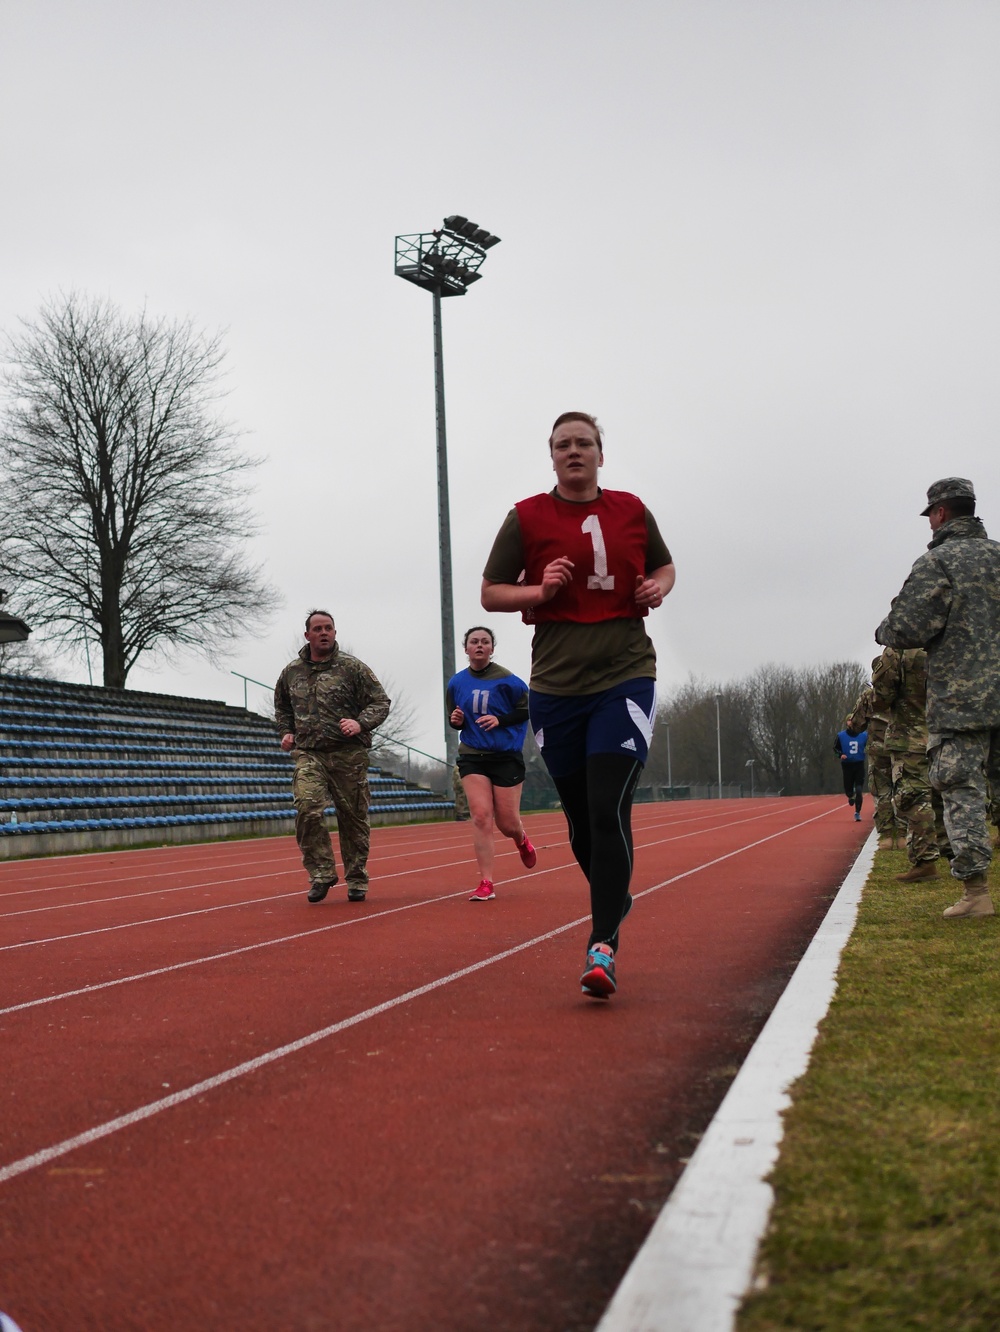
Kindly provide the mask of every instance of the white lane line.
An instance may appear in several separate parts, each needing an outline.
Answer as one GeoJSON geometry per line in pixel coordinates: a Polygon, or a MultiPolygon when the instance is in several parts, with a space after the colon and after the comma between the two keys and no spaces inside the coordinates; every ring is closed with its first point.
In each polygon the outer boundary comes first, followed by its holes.
{"type": "Polygon", "coordinates": [[[1,1016],[155,977],[192,967],[218,961],[342,928],[455,898],[468,896],[466,888],[456,892],[337,921],[310,929],[261,941],[214,954],[191,959],[108,981],[100,982],[64,992],[30,1000],[0,1009],[1,1016]]]}
{"type": "Polygon", "coordinates": [[[125,922],[103,927],[98,927],[57,936],[51,936],[8,944],[0,945],[0,953],[92,936],[151,924],[164,923],[191,917],[209,914],[213,912],[236,909],[246,906],[279,901],[284,897],[297,896],[297,893],[278,893],[255,899],[243,899],[237,902],[186,911],[163,916],[125,922]]]}
{"type": "MultiPolygon", "coordinates": [[[[188,866],[176,866],[166,869],[142,869],[132,873],[124,873],[113,878],[105,877],[78,880],[67,885],[64,863],[53,861],[53,865],[58,864],[59,881],[53,884],[39,883],[35,885],[8,890],[2,889],[2,878],[6,866],[27,863],[15,861],[0,863],[0,902],[17,896],[64,891],[69,887],[72,891],[93,886],[115,886],[165,877],[176,879],[180,875],[210,872],[231,874],[232,870],[247,867],[260,869],[270,864],[276,867],[268,872],[276,875],[298,871],[301,865],[293,847],[288,852],[272,857],[257,856],[251,859],[227,861],[214,857],[215,863],[188,866]]],[[[417,844],[415,849],[393,849],[389,854],[374,846],[370,867],[377,872],[379,865],[392,860],[439,853],[443,849],[450,849],[455,836],[438,838],[432,845],[417,844]]],[[[676,826],[692,822],[701,822],[718,816],[713,809],[709,814],[692,815],[686,818],[666,818],[643,825],[646,829],[659,827],[676,826]]],[[[565,829],[564,819],[560,816],[553,830],[557,832],[565,829]]],[[[204,884],[179,885],[179,890],[204,886],[204,884]]],[[[396,830],[390,828],[373,830],[383,835],[396,830]]],[[[532,826],[536,827],[539,816],[527,816],[533,819],[532,826]]],[[[130,849],[126,848],[114,855],[130,853],[130,849]]],[[[226,882],[229,878],[209,881],[213,883],[226,882]]],[[[131,851],[152,850],[148,848],[133,848],[131,851]]],[[[18,913],[0,913],[1,918],[18,913]]],[[[91,899],[95,901],[120,900],[116,899],[91,899]]],[[[181,843],[177,849],[184,850],[185,846],[181,843]]],[[[719,816],[729,811],[718,811],[719,816]]],[[[418,842],[414,837],[410,843],[418,842]]],[[[109,855],[113,853],[91,853],[109,855]]],[[[152,848],[159,851],[165,848],[152,848]]],[[[199,849],[205,844],[198,844],[199,849]]]]}
{"type": "MultiPolygon", "coordinates": [[[[166,923],[177,920],[274,901],[298,895],[298,891],[287,893],[278,893],[255,899],[248,899],[161,916],[131,921],[64,934],[0,945],[0,953],[57,942],[61,942],[151,924],[166,923]]],[[[661,838],[655,841],[642,843],[639,849],[679,841],[770,817],[768,813],[692,831],[674,837],[661,838]]],[[[467,853],[462,859],[424,867],[416,871],[409,869],[378,876],[383,881],[403,876],[411,877],[416,873],[427,873],[471,863],[471,857],[467,853]]],[[[150,894],[124,895],[111,899],[98,899],[102,901],[138,900],[163,893],[184,890],[163,889],[150,894]]],[[[534,871],[532,877],[537,877],[566,868],[565,864],[534,871]]],[[[233,881],[222,879],[186,887],[202,887],[223,886],[233,881]]],[[[9,914],[18,915],[60,909],[56,906],[47,908],[35,908],[30,911],[9,914]]],[[[516,854],[512,852],[499,854],[498,859],[516,854]]],[[[252,877],[280,877],[279,873],[252,877]]],[[[784,811],[792,814],[800,805],[784,811]]],[[[657,826],[675,826],[668,823],[657,826]]],[[[566,845],[564,840],[556,845],[566,845]]],[[[78,907],[88,903],[77,903],[78,907]]]]}
{"type": "MultiPolygon", "coordinates": [[[[40,883],[7,891],[0,891],[0,900],[33,893],[49,893],[68,889],[73,891],[92,886],[122,885],[137,881],[144,882],[151,879],[209,872],[230,874],[233,870],[246,867],[259,868],[274,865],[273,873],[288,872],[302,868],[294,845],[281,853],[270,857],[259,855],[249,859],[227,861],[215,856],[210,862],[188,866],[178,865],[165,869],[138,869],[132,873],[123,873],[112,878],[108,876],[78,880],[67,884],[65,866],[60,864],[60,880],[54,884],[40,883]]],[[[402,850],[388,855],[373,854],[371,864],[418,854],[432,854],[448,844],[449,839],[441,839],[439,845],[407,851],[402,850]]],[[[0,865],[0,877],[5,866],[0,865]]]]}
{"type": "Polygon", "coordinates": [[[141,902],[149,898],[170,894],[276,877],[291,873],[291,869],[211,880],[198,883],[156,888],[148,892],[132,893],[123,893],[112,896],[90,898],[79,901],[61,902],[0,913],[0,920],[6,920],[28,915],[47,913],[62,910],[87,907],[123,901],[141,902]]]}
{"type": "MultiPolygon", "coordinates": [[[[303,890],[298,889],[291,892],[271,894],[257,899],[246,899],[157,917],[147,918],[79,931],[58,936],[52,936],[10,944],[0,945],[0,953],[28,947],[79,938],[152,924],[161,923],[269,902],[276,902],[289,897],[298,897],[303,890]]],[[[466,856],[462,860],[447,862],[434,866],[425,867],[415,873],[425,873],[454,867],[471,862],[471,856],[466,856]]],[[[152,894],[128,895],[103,901],[138,900],[175,890],[158,890],[152,894]]],[[[409,870],[379,876],[382,881],[398,877],[413,877],[415,871],[409,870]]],[[[233,881],[224,879],[196,885],[202,887],[223,886],[233,881]]],[[[262,878],[283,876],[279,874],[254,876],[262,878]]],[[[54,907],[35,909],[39,911],[59,909],[54,907]]],[[[26,912],[10,914],[33,914],[26,912]]]]}
{"type": "Polygon", "coordinates": [[[247,1061],[171,1095],[148,1104],[22,1159],[0,1169],[0,1184],[73,1151],[147,1119],[161,1112],[216,1089],[231,1081],[255,1072],[278,1060],[301,1051],[316,1043],[344,1030],[376,1017],[559,935],[585,922],[590,917],[583,917],[540,936],[418,987],[313,1033],[247,1061]]]}
{"type": "MultiPolygon", "coordinates": [[[[100,898],[90,898],[69,902],[62,902],[50,905],[30,907],[10,912],[0,912],[0,921],[21,916],[122,901],[140,901],[150,897],[227,885],[231,883],[246,882],[256,879],[279,877],[299,871],[299,865],[289,865],[282,868],[256,874],[251,874],[234,877],[229,873],[225,877],[169,887],[157,888],[145,893],[128,892],[100,898]]],[[[714,824],[709,827],[695,830],[682,836],[692,836],[769,817],[780,811],[775,810],[768,813],[758,814],[745,819],[735,820],[722,824],[714,824]]],[[[666,820],[644,825],[637,831],[644,832],[664,827],[674,828],[688,822],[703,822],[702,817],[683,820],[666,820]]],[[[471,863],[472,856],[466,847],[462,859],[424,867],[416,872],[435,872],[441,869],[455,867],[464,863],[471,863]]],[[[376,874],[378,878],[385,880],[401,876],[404,872],[408,874],[413,872],[412,865],[408,865],[407,870],[376,874]]],[[[511,858],[515,854],[514,850],[507,852],[499,852],[498,858],[511,858]]],[[[396,859],[400,857],[387,857],[372,862],[375,871],[383,859],[396,859]]],[[[168,870],[159,875],[142,877],[173,877],[168,870]]],[[[785,812],[793,812],[802,806],[793,806],[785,812]]],[[[553,845],[566,845],[564,838],[553,845]]],[[[659,841],[643,845],[660,845],[659,841]]],[[[565,832],[565,825],[556,830],[565,832]]],[[[234,864],[227,869],[240,867],[234,864]]],[[[665,840],[681,840],[674,837],[665,840]]],[[[435,853],[441,848],[432,848],[435,853]]],[[[412,853],[408,853],[407,857],[408,861],[412,853]]],[[[131,881],[126,879],[121,882],[131,881]]]]}
{"type": "Polygon", "coordinates": [[[783,1129],[781,1114],[790,1105],[789,1087],[806,1070],[819,1025],[835,992],[841,953],[854,928],[861,894],[875,857],[878,836],[874,831],[864,844],[825,917],[686,1168],[599,1323],[596,1332],[732,1332],[738,1307],[752,1279],[757,1250],[773,1204],[773,1190],[766,1180],[778,1156],[783,1129]]]}
{"type": "MultiPolygon", "coordinates": [[[[200,867],[200,872],[226,873],[224,877],[168,887],[154,888],[147,892],[123,892],[112,896],[98,897],[26,908],[0,913],[0,920],[26,915],[127,900],[141,900],[145,898],[262,878],[277,877],[301,872],[301,864],[296,860],[285,859],[276,863],[279,867],[262,873],[233,876],[231,871],[246,865],[260,868],[260,861],[248,861],[213,867],[200,867]]],[[[378,873],[378,866],[390,860],[405,858],[410,862],[415,855],[437,854],[444,850],[454,849],[444,845],[396,855],[373,857],[369,863],[372,870],[380,879],[398,877],[400,872],[386,874],[378,873]]],[[[71,891],[92,885],[117,886],[134,882],[136,877],[124,877],[109,884],[107,880],[92,880],[71,885],[71,891]]],[[[142,882],[158,877],[176,878],[180,874],[199,872],[196,868],[161,872],[136,876],[142,882]]],[[[2,900],[31,891],[57,892],[56,886],[39,890],[23,890],[3,895],[2,900]]],[[[463,843],[464,861],[470,862],[472,858],[471,852],[463,843]]],[[[446,867],[441,865],[423,867],[431,871],[446,867]]],[[[465,862],[447,862],[448,866],[465,862]]]]}
{"type": "MultiPolygon", "coordinates": [[[[0,1184],[85,1146],[256,1071],[282,1058],[300,1051],[343,1030],[380,1015],[554,938],[591,921],[587,914],[535,937],[308,1035],[231,1068],[171,1095],[157,1100],[0,1168],[0,1184]]],[[[827,816],[833,813],[831,809],[653,885],[635,896],[644,897],[827,816]]]]}

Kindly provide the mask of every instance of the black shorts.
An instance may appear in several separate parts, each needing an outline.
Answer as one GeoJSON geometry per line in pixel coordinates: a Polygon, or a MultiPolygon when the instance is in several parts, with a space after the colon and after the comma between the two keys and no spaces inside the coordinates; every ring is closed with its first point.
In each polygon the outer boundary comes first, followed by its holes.
{"type": "Polygon", "coordinates": [[[459,776],[480,775],[487,777],[495,787],[512,787],[523,783],[525,776],[525,766],[523,755],[518,752],[509,751],[495,753],[459,754],[457,760],[459,776]]]}

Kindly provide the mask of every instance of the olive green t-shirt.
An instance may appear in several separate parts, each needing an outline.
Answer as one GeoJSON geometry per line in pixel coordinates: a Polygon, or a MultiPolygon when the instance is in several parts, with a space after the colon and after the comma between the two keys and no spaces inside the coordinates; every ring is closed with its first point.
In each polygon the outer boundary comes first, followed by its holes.
{"type": "MultiPolygon", "coordinates": [[[[548,620],[534,625],[530,687],[542,693],[568,696],[598,693],[632,678],[656,678],[656,655],[641,618],[623,618],[590,623],[548,620]]],[[[517,508],[509,512],[495,540],[482,575],[490,582],[518,584],[524,571],[524,551],[517,508]]],[[[652,514],[645,508],[647,533],[646,574],[673,561],[652,514]]]]}

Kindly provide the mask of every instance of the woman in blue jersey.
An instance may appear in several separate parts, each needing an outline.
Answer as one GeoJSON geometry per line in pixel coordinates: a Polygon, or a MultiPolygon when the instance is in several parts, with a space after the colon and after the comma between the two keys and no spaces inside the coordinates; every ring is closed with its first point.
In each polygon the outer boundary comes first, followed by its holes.
{"type": "Polygon", "coordinates": [[[470,666],[452,677],[446,690],[450,726],[461,732],[457,766],[469,804],[480,882],[469,901],[478,902],[494,899],[494,822],[501,833],[514,841],[523,865],[530,870],[536,864],[536,853],[521,823],[519,806],[525,768],[522,751],[528,723],[528,687],[522,679],[492,661],[495,642],[491,629],[479,625],[466,631],[463,642],[470,666]]]}

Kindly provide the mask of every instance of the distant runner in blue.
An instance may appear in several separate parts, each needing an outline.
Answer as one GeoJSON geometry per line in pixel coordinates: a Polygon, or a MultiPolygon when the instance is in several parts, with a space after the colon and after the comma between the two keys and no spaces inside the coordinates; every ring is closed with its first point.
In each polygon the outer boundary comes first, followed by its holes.
{"type": "Polygon", "coordinates": [[[482,625],[467,630],[463,642],[470,666],[452,677],[447,686],[447,706],[450,726],[461,732],[457,766],[469,804],[476,858],[481,880],[469,901],[480,902],[494,899],[494,823],[503,835],[515,841],[522,864],[530,870],[536,863],[536,853],[520,821],[520,797],[525,774],[523,750],[528,721],[528,686],[524,681],[492,660],[495,644],[493,632],[482,625]]]}
{"type": "Polygon", "coordinates": [[[838,732],[833,748],[840,755],[845,794],[849,804],[853,806],[855,811],[855,821],[861,821],[861,813],[865,776],[865,755],[867,740],[867,731],[856,733],[848,729],[838,732]]]}

